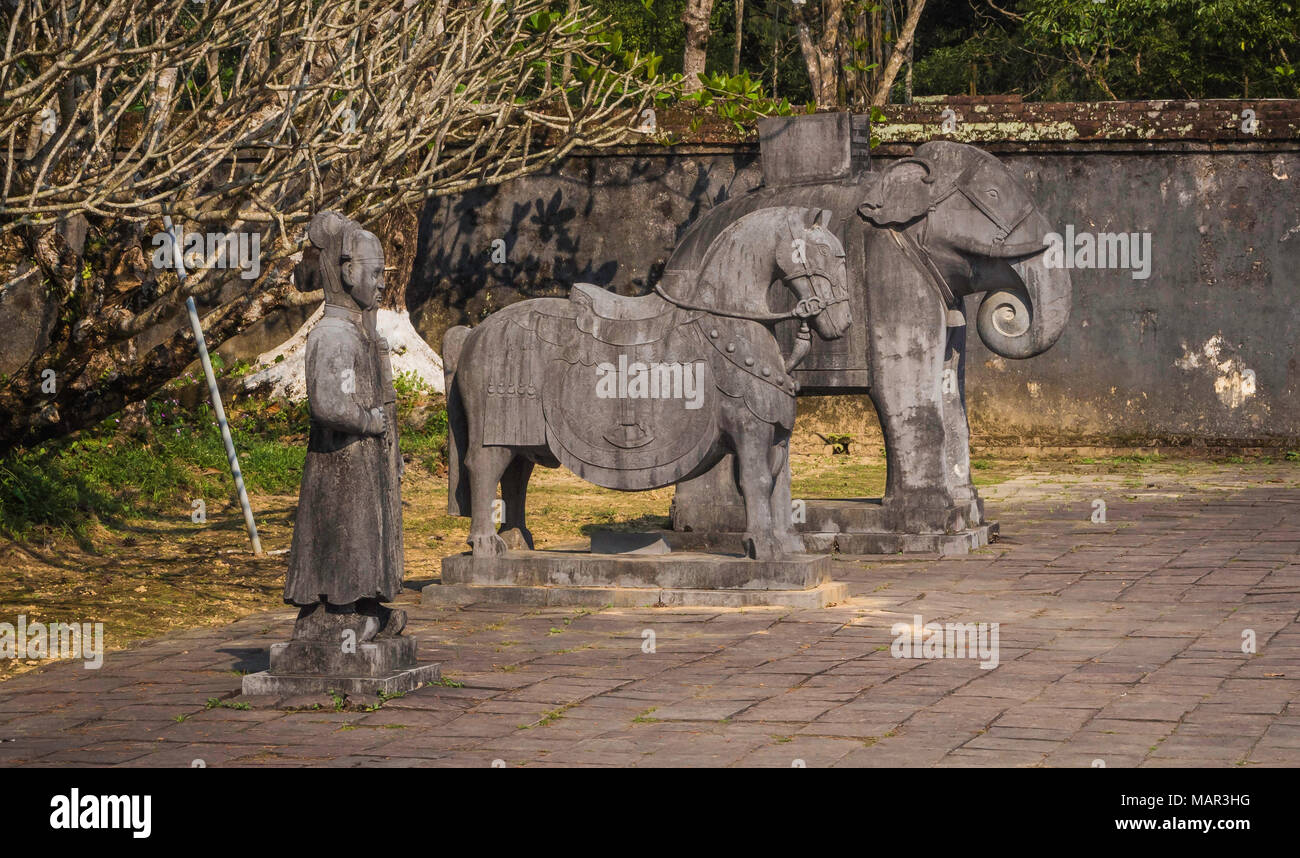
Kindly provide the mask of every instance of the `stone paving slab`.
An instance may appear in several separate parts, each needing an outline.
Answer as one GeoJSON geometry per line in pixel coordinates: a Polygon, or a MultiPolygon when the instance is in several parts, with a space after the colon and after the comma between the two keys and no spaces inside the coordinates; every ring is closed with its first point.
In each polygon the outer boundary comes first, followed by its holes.
{"type": "Polygon", "coordinates": [[[963,557],[836,556],[831,575],[849,594],[832,607],[567,607],[485,604],[422,606],[415,592],[403,597],[421,662],[443,664],[443,679],[391,700],[350,699],[340,712],[329,697],[242,698],[241,678],[267,668],[269,646],[288,638],[294,613],[285,611],[246,618],[226,626],[174,633],[108,656],[98,672],[61,662],[0,684],[0,765],[117,766],[491,766],[905,766],[1226,766],[1300,766],[1300,498],[1293,467],[1247,479],[1228,469],[1214,479],[1080,477],[1021,477],[986,490],[990,516],[1002,522],[1001,540],[963,557]],[[896,632],[920,623],[998,624],[997,665],[982,669],[979,658],[895,657],[896,632]],[[1092,500],[1106,499],[1107,522],[1091,524],[1092,500]]]}

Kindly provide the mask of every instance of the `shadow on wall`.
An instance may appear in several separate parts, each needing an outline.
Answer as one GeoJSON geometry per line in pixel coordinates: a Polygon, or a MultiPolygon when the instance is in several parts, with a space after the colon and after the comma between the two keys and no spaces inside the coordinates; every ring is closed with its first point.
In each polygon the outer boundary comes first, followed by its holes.
{"type": "Polygon", "coordinates": [[[437,350],[443,333],[452,325],[477,322],[502,306],[531,297],[565,297],[575,282],[590,282],[630,296],[650,292],[677,242],[705,211],[758,184],[757,156],[682,163],[686,158],[608,156],[572,158],[543,176],[431,201],[420,218],[415,259],[405,298],[417,329],[437,350]]]}

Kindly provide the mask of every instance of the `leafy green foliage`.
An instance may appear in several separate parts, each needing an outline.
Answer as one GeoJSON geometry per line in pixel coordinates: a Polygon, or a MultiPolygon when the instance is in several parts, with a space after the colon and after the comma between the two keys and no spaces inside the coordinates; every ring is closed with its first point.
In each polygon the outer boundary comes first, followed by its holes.
{"type": "MultiPolygon", "coordinates": [[[[1019,92],[1030,98],[1050,100],[1090,100],[1094,99],[1294,97],[1300,94],[1292,59],[1300,55],[1300,7],[1296,3],[1261,0],[1023,0],[1003,6],[1019,18],[998,15],[970,18],[956,29],[939,23],[925,33],[926,23],[938,19],[927,14],[918,43],[916,93],[961,93],[974,83],[978,92],[1019,92]]],[[[938,7],[948,9],[952,2],[931,0],[938,7]]]]}
{"type": "Polygon", "coordinates": [[[852,435],[845,433],[839,433],[825,434],[817,433],[822,440],[831,447],[832,455],[847,455],[850,450],[850,445],[853,439],[852,435]]]}
{"type": "MultiPolygon", "coordinates": [[[[736,129],[743,132],[760,116],[787,116],[795,114],[795,109],[787,99],[773,100],[764,95],[762,83],[751,78],[747,70],[738,75],[732,76],[717,72],[699,75],[703,88],[694,93],[682,96],[682,101],[706,108],[713,107],[719,116],[732,122],[736,129]]],[[[674,81],[680,80],[680,75],[676,75],[674,81]]]]}
{"type": "MultiPolygon", "coordinates": [[[[915,94],[1019,93],[1032,100],[1089,100],[1113,97],[1124,99],[1300,97],[1296,63],[1300,61],[1300,4],[1292,0],[1013,0],[996,4],[1011,14],[1000,14],[988,4],[966,0],[928,0],[916,38],[914,81],[915,94]]],[[[796,106],[812,95],[798,46],[788,0],[746,0],[740,70],[764,84],[769,98],[779,103],[776,93],[796,106]]],[[[592,0],[592,7],[615,22],[623,35],[622,48],[660,57],[667,73],[680,72],[684,41],[683,0],[592,0]]],[[[711,17],[706,67],[710,78],[730,79],[736,24],[735,3],[716,0],[711,17]]],[[[858,76],[872,71],[866,43],[850,33],[844,66],[858,76]]],[[[902,101],[904,74],[898,75],[890,101],[902,101]]],[[[743,99],[725,110],[745,116],[743,99]]],[[[849,1],[850,8],[868,10],[876,4],[849,1]]],[[[732,92],[721,97],[733,104],[742,93],[732,92]]]]}

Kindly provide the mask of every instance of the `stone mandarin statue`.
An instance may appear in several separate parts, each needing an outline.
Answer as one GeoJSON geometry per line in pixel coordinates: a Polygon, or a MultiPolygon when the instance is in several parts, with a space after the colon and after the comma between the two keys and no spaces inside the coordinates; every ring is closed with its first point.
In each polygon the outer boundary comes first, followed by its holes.
{"type": "Polygon", "coordinates": [[[400,593],[403,570],[402,521],[400,495],[401,461],[388,342],[376,334],[375,315],[384,290],[384,254],[378,238],[355,222],[333,212],[321,212],[309,224],[309,245],[297,273],[299,288],[325,290],[324,315],[307,338],[306,380],[311,426],[284,596],[286,602],[300,607],[293,640],[337,643],[348,629],[358,642],[399,635],[406,623],[405,612],[384,607],[400,593]]]}

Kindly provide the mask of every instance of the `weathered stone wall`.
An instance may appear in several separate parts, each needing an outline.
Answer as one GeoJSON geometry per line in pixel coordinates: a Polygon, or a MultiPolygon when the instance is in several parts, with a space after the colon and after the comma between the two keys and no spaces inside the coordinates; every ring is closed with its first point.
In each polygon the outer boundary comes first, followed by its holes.
{"type": "MultiPolygon", "coordinates": [[[[1021,363],[995,357],[972,336],[967,384],[975,443],[1021,447],[1300,446],[1300,102],[1151,102],[1095,105],[1021,104],[1011,99],[951,99],[944,103],[890,108],[888,122],[875,126],[878,160],[900,157],[927,139],[957,139],[987,147],[1024,176],[1058,232],[1151,234],[1150,277],[1136,280],[1130,270],[1075,270],[1071,325],[1054,350],[1021,363]]],[[[571,282],[585,280],[633,294],[649,288],[684,229],[710,207],[753,187],[760,181],[755,143],[630,146],[612,154],[573,157],[550,173],[431,204],[423,215],[407,299],[420,329],[437,350],[446,326],[478,318],[508,302],[540,294],[564,294],[571,282]]],[[[859,397],[804,401],[801,430],[846,431],[869,438],[875,431],[871,406],[859,397]]]]}

